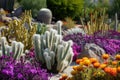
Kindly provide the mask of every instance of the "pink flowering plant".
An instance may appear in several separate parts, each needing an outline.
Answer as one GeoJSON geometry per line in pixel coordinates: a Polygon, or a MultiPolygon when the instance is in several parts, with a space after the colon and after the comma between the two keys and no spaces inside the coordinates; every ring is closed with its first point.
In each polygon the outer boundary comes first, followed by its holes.
{"type": "Polygon", "coordinates": [[[38,63],[34,60],[35,59],[31,60],[31,62],[25,60],[24,57],[20,57],[22,58],[18,61],[14,60],[12,57],[8,56],[1,56],[0,59],[0,80],[49,80],[49,79],[51,76],[51,74],[47,73],[47,70],[46,69],[42,69],[40,63],[38,63]]]}

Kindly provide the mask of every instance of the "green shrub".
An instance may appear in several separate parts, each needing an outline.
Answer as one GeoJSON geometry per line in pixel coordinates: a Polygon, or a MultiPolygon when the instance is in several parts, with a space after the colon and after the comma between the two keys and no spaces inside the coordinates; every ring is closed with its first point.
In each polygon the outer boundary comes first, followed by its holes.
{"type": "Polygon", "coordinates": [[[46,0],[21,0],[20,3],[23,7],[25,10],[31,10],[32,12],[33,17],[36,17],[38,12],[41,8],[45,8],[46,6],[46,0]]]}
{"type": "Polygon", "coordinates": [[[119,20],[120,18],[120,0],[113,0],[113,2],[111,6],[109,11],[109,15],[113,17],[114,17],[116,12],[118,15],[119,20]]]}
{"type": "Polygon", "coordinates": [[[54,17],[58,20],[59,19],[64,19],[66,17],[70,17],[74,19],[75,17],[79,16],[80,13],[82,8],[83,8],[84,4],[84,0],[47,0],[47,6],[50,10],[51,9],[52,12],[54,17]]]}

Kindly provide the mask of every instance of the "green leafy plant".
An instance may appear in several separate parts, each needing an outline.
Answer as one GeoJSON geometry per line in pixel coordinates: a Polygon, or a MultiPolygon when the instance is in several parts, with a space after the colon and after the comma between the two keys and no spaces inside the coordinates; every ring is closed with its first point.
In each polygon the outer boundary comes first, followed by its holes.
{"type": "Polygon", "coordinates": [[[111,6],[110,5],[109,14],[110,16],[114,16],[116,12],[118,14],[119,20],[120,18],[119,14],[120,16],[120,0],[113,0],[113,2],[111,6]]]}
{"type": "Polygon", "coordinates": [[[74,18],[80,14],[81,10],[82,9],[84,4],[84,0],[47,0],[47,6],[50,10],[51,9],[52,12],[54,17],[58,20],[59,19],[64,19],[65,17],[69,17],[74,18]]]}
{"type": "Polygon", "coordinates": [[[31,10],[32,12],[33,17],[36,17],[39,10],[42,8],[46,7],[46,0],[33,0],[35,1],[31,0],[21,0],[20,2],[20,6],[21,4],[25,10],[31,10]]]}

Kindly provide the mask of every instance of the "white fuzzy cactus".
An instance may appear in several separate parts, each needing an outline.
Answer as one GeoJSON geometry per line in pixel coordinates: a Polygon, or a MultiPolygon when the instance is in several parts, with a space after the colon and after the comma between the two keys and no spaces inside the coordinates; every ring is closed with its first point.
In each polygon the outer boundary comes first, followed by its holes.
{"type": "Polygon", "coordinates": [[[24,46],[21,42],[12,41],[12,46],[10,46],[8,45],[5,37],[2,37],[1,40],[1,47],[2,55],[0,56],[4,55],[11,56],[15,59],[20,59],[20,56],[23,54],[24,46]],[[13,55],[10,55],[10,52],[13,52],[13,55]]]}
{"type": "Polygon", "coordinates": [[[76,27],[74,28],[69,29],[63,33],[66,35],[73,34],[81,33],[82,34],[86,34],[84,30],[84,29],[76,27]]]}
{"type": "Polygon", "coordinates": [[[58,34],[58,32],[56,30],[52,29],[50,31],[46,31],[44,35],[42,35],[34,34],[33,38],[33,42],[35,50],[35,55],[36,59],[40,61],[41,63],[46,64],[47,69],[51,71],[53,70],[58,72],[62,72],[67,66],[69,66],[72,61],[73,56],[73,52],[71,47],[72,45],[72,41],[68,41],[66,42],[62,40],[62,35],[58,34]]]}

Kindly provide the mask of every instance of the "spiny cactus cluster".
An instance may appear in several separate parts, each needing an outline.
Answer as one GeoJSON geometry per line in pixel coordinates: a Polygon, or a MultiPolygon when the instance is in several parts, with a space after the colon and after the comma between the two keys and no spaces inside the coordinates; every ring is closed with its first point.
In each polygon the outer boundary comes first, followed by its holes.
{"type": "Polygon", "coordinates": [[[74,34],[80,33],[85,34],[86,34],[84,30],[81,28],[75,27],[77,28],[72,28],[67,30],[67,31],[64,32],[65,35],[74,34]]]}
{"type": "Polygon", "coordinates": [[[20,42],[12,41],[12,45],[10,46],[8,45],[5,37],[2,37],[1,40],[1,51],[0,55],[2,56],[3,55],[12,56],[16,61],[16,59],[20,59],[20,56],[23,55],[24,45],[20,42]],[[12,52],[14,54],[9,54],[12,52]]]}
{"type": "Polygon", "coordinates": [[[57,31],[53,29],[50,29],[50,31],[46,31],[44,35],[34,34],[33,38],[33,42],[35,50],[35,55],[36,59],[42,63],[43,64],[45,64],[48,70],[52,71],[52,70],[57,72],[61,72],[68,66],[69,66],[72,61],[73,56],[73,52],[71,47],[72,45],[72,41],[70,41],[66,42],[62,40],[62,35],[59,35],[57,31]]]}

